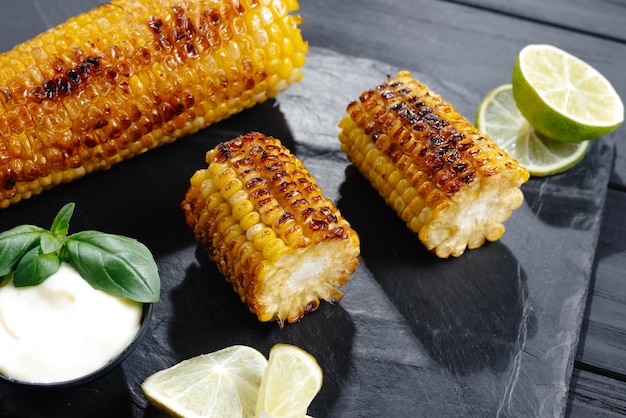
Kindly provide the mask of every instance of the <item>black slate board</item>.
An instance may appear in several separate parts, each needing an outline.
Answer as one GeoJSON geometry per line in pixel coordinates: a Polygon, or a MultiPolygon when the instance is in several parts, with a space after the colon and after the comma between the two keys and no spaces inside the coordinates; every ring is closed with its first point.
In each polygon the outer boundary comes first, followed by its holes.
{"type": "MultiPolygon", "coordinates": [[[[275,342],[298,344],[317,357],[325,373],[324,386],[308,412],[313,416],[560,416],[564,411],[570,374],[589,282],[614,147],[608,139],[596,140],[582,164],[564,174],[544,179],[533,179],[523,187],[527,201],[506,223],[507,231],[501,240],[465,254],[457,259],[441,260],[428,253],[339,151],[336,126],[348,102],[399,70],[375,61],[347,57],[319,48],[311,48],[303,80],[277,98],[177,142],[122,163],[105,172],[95,173],[0,212],[0,231],[24,222],[48,227],[56,211],[69,200],[77,203],[71,230],[95,229],[132,236],[147,244],[157,258],[163,282],[162,300],[155,306],[153,322],[146,338],[124,364],[88,386],[54,391],[33,391],[0,383],[0,416],[162,416],[145,402],[139,384],[150,374],[187,358],[235,344],[250,344],[266,354],[275,342]],[[204,167],[204,153],[218,142],[252,130],[277,136],[298,155],[362,237],[362,264],[344,289],[346,297],[339,304],[322,304],[319,310],[282,330],[275,324],[260,324],[230,289],[186,227],[179,205],[194,170],[204,167]]],[[[456,84],[416,72],[412,74],[441,94],[465,115],[472,115],[482,98],[456,84]]]]}

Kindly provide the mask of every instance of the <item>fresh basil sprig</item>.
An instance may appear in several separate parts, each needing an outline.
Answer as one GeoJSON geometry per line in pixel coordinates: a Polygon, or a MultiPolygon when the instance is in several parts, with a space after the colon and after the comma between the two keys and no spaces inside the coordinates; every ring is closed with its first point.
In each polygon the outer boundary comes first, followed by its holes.
{"type": "Polygon", "coordinates": [[[68,262],[94,288],[115,296],[141,302],[152,303],[158,301],[160,294],[160,279],[156,262],[148,248],[137,240],[124,236],[89,230],[68,235],[69,229],[69,222],[75,207],[74,203],[68,203],[58,212],[49,231],[33,225],[22,225],[0,233],[0,278],[13,273],[13,282],[16,287],[32,286],[40,284],[58,270],[62,262],[68,262]]]}

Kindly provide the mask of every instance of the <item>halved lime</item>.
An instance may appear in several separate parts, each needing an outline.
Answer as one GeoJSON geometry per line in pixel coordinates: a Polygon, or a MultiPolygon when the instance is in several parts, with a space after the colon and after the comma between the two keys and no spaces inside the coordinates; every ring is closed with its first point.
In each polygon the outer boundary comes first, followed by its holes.
{"type": "Polygon", "coordinates": [[[251,347],[240,345],[234,345],[212,353],[197,356],[181,362],[167,369],[159,371],[145,379],[141,386],[146,398],[156,406],[172,415],[188,418],[225,417],[254,417],[261,380],[267,366],[267,360],[263,354],[251,347]]]}
{"type": "Polygon", "coordinates": [[[620,98],[608,80],[595,69],[580,59],[554,46],[541,44],[533,44],[525,47],[519,52],[514,68],[512,77],[513,93],[517,107],[534,128],[548,138],[561,141],[576,142],[597,138],[611,132],[621,125],[624,119],[624,107],[620,98]]]}
{"type": "Polygon", "coordinates": [[[557,141],[546,138],[537,132],[524,117],[517,108],[513,95],[513,89],[511,84],[505,84],[494,89],[484,98],[477,111],[476,122],[477,128],[490,137],[499,146],[528,170],[532,176],[545,176],[560,173],[578,164],[584,157],[589,146],[589,141],[577,142],[569,142],[557,141]]]}

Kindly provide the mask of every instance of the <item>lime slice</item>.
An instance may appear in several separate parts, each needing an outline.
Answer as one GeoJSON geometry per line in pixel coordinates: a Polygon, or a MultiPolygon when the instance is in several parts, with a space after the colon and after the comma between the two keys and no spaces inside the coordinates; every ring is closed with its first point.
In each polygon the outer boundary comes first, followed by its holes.
{"type": "Polygon", "coordinates": [[[298,347],[285,344],[276,344],[270,349],[268,366],[264,375],[259,393],[257,408],[257,417],[262,418],[305,417],[308,407],[321,388],[323,379],[323,372],[315,358],[310,354],[298,347]]]}
{"type": "Polygon", "coordinates": [[[157,407],[172,415],[189,418],[206,417],[254,417],[257,400],[262,378],[267,365],[267,360],[263,354],[251,347],[240,345],[235,345],[224,349],[185,360],[172,367],[158,372],[146,378],[141,387],[147,399],[157,407]]]}
{"type": "Polygon", "coordinates": [[[579,163],[584,157],[589,146],[589,141],[577,142],[566,142],[552,140],[544,137],[534,129],[519,111],[513,97],[512,84],[505,84],[493,90],[484,98],[477,111],[476,122],[477,128],[490,137],[500,147],[527,169],[532,176],[546,176],[562,172],[579,163]]]}
{"type": "Polygon", "coordinates": [[[535,129],[547,137],[562,141],[577,142],[597,138],[614,130],[621,125],[624,119],[624,107],[620,98],[608,80],[587,63],[562,50],[550,45],[528,45],[519,52],[514,68],[512,79],[514,98],[520,111],[535,129]]]}

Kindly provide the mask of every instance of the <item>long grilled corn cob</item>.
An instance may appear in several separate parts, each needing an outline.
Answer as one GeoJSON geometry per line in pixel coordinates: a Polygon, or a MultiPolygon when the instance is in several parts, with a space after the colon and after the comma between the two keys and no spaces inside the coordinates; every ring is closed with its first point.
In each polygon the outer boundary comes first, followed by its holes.
{"type": "Polygon", "coordinates": [[[191,177],[191,184],[182,204],[188,225],[193,229],[196,237],[208,251],[209,255],[240,297],[260,321],[296,322],[307,312],[317,310],[320,300],[339,301],[344,295],[338,288],[346,283],[359,264],[358,257],[360,249],[358,236],[334,206],[330,199],[326,198],[300,160],[290,153],[277,139],[257,133],[250,133],[221,144],[207,153],[208,168],[199,170],[191,177]]]}
{"type": "Polygon", "coordinates": [[[474,249],[480,247],[487,240],[494,241],[500,238],[504,231],[503,222],[524,202],[520,186],[530,178],[528,172],[487,137],[481,133],[449,104],[423,84],[413,79],[409,72],[400,72],[395,79],[388,78],[386,82],[371,90],[362,93],[359,99],[348,104],[347,113],[340,123],[340,139],[342,150],[385,200],[418,236],[422,243],[439,257],[460,256],[467,248],[474,249]]]}
{"type": "Polygon", "coordinates": [[[195,131],[273,96],[300,78],[307,46],[297,26],[301,21],[300,16],[288,14],[298,8],[297,0],[117,0],[73,18],[0,56],[0,209],[57,184],[75,179],[95,170],[108,168],[113,164],[195,131]]]}

